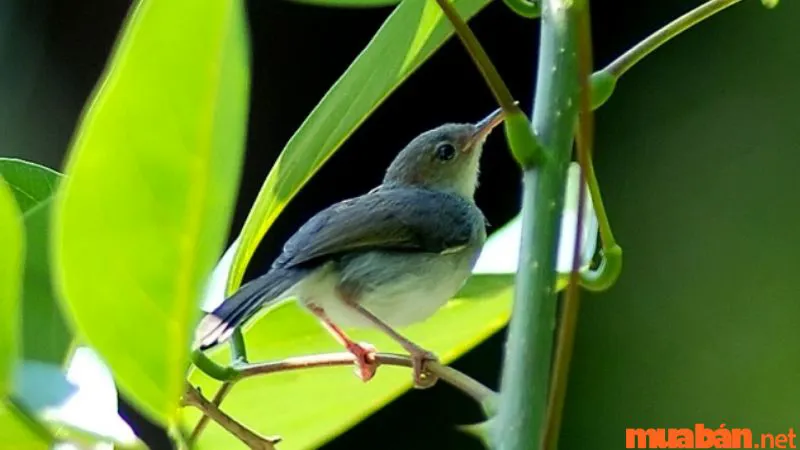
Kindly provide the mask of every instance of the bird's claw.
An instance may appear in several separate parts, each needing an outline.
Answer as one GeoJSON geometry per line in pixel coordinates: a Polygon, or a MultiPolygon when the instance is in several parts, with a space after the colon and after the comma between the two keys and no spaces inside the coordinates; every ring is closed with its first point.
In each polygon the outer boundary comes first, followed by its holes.
{"type": "Polygon", "coordinates": [[[377,370],[377,364],[375,358],[377,350],[374,346],[368,343],[358,343],[352,342],[348,345],[347,350],[356,357],[355,363],[357,367],[354,372],[362,381],[366,382],[373,378],[377,370]]]}
{"type": "Polygon", "coordinates": [[[438,380],[437,376],[427,370],[426,366],[428,362],[437,362],[438,360],[437,356],[430,352],[420,349],[419,350],[411,351],[410,355],[412,362],[414,385],[416,389],[426,389],[435,385],[438,380]]]}

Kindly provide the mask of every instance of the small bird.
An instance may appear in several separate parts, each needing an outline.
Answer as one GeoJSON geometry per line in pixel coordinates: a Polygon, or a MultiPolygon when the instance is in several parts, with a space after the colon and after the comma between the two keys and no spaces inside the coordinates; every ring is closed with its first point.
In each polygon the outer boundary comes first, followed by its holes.
{"type": "Polygon", "coordinates": [[[235,328],[243,324],[262,308],[291,297],[297,299],[355,358],[358,376],[365,381],[372,378],[377,368],[374,358],[376,349],[368,343],[355,343],[341,327],[372,327],[383,331],[408,351],[413,363],[415,385],[422,388],[435,382],[425,370],[425,362],[437,360],[435,356],[402,336],[394,329],[426,320],[457,293],[471,273],[486,239],[486,220],[474,200],[479,174],[479,162],[487,136],[505,117],[499,108],[477,123],[449,123],[425,132],[413,139],[390,164],[380,185],[363,195],[338,202],[314,215],[286,243],[282,251],[265,274],[247,283],[201,320],[196,330],[193,349],[207,350],[227,340],[235,328]]]}

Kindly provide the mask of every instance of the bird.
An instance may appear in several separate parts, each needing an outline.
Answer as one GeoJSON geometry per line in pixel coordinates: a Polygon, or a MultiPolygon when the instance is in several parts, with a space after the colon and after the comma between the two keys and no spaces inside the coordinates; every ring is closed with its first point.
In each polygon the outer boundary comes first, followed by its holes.
{"type": "Polygon", "coordinates": [[[473,123],[446,123],[419,134],[400,150],[385,171],[382,182],[367,193],[337,202],[313,215],[288,239],[267,272],[248,282],[198,321],[192,346],[194,350],[206,351],[228,340],[236,328],[244,324],[263,308],[294,297],[354,357],[357,375],[364,381],[371,379],[376,372],[375,347],[368,343],[355,343],[343,330],[348,327],[379,329],[400,344],[412,359],[414,386],[425,387],[436,380],[424,367],[437,357],[403,336],[397,329],[428,319],[463,287],[479,257],[487,236],[487,220],[473,199],[479,182],[480,162],[484,144],[491,131],[505,119],[503,109],[496,109],[480,121],[473,123]]]}

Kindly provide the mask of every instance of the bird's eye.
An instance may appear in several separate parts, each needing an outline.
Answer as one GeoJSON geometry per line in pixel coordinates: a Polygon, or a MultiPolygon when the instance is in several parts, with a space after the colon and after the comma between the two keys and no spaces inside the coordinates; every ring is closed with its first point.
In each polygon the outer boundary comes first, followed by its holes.
{"type": "Polygon", "coordinates": [[[442,161],[447,161],[452,159],[456,154],[456,149],[452,144],[448,143],[442,143],[436,146],[435,153],[437,158],[442,161]]]}

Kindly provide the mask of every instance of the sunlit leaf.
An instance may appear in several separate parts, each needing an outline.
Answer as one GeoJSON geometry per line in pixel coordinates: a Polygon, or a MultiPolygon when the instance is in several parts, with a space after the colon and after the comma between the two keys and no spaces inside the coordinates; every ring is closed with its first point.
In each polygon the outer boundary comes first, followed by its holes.
{"type": "Polygon", "coordinates": [[[46,430],[26,416],[12,403],[0,401],[0,440],[3,444],[3,448],[19,450],[45,450],[49,448],[50,444],[50,440],[47,435],[46,430]]]}
{"type": "Polygon", "coordinates": [[[52,362],[60,365],[64,363],[73,340],[73,335],[66,322],[55,297],[50,266],[50,231],[52,204],[52,199],[48,199],[25,213],[26,239],[27,246],[23,294],[22,314],[23,342],[23,355],[24,359],[52,362]]]}
{"type": "Polygon", "coordinates": [[[0,175],[5,177],[14,193],[19,207],[23,209],[26,232],[26,248],[22,307],[22,354],[24,359],[51,362],[61,364],[64,360],[72,340],[72,335],[55,300],[51,279],[49,252],[50,216],[52,197],[55,192],[62,175],[51,169],[25,160],[0,158],[0,175]]]}
{"type": "Polygon", "coordinates": [[[226,237],[239,180],[246,128],[249,90],[249,46],[242,1],[238,0],[184,0],[162,1],[146,0],[135,3],[104,77],[87,109],[71,151],[65,179],[55,207],[54,255],[62,271],[57,278],[66,309],[79,334],[109,365],[119,386],[147,416],[163,424],[174,424],[188,361],[190,335],[198,317],[197,303],[204,283],[222,249],[226,237]]]}
{"type": "Polygon", "coordinates": [[[12,383],[14,366],[19,355],[19,306],[23,271],[24,251],[24,232],[21,214],[9,185],[0,175],[0,250],[0,306],[0,400],[9,392],[12,383]]]}
{"type": "MultiPolygon", "coordinates": [[[[283,373],[245,380],[238,383],[224,404],[226,412],[266,435],[279,435],[284,438],[280,445],[282,450],[315,448],[354,425],[411,387],[411,373],[407,368],[380,367],[375,378],[365,384],[354,375],[352,367],[335,367],[283,373]]],[[[406,336],[438,355],[443,362],[449,362],[505,325],[510,311],[512,286],[507,285],[485,290],[483,298],[456,298],[429,320],[402,330],[406,336]]],[[[279,306],[266,315],[247,331],[248,354],[253,361],[271,360],[311,353],[338,351],[342,349],[311,315],[292,302],[279,306]]],[[[243,449],[242,445],[221,428],[211,424],[200,438],[201,448],[243,449]]],[[[381,351],[404,353],[402,349],[380,333],[362,330],[347,330],[354,339],[372,343],[381,351]]],[[[219,384],[195,370],[191,378],[205,393],[213,393],[219,384]]],[[[212,356],[220,364],[230,359],[226,348],[212,356]]],[[[186,409],[189,423],[195,423],[198,417],[195,411],[186,409]]]]}
{"type": "Polygon", "coordinates": [[[336,7],[359,8],[363,8],[384,7],[398,4],[401,0],[290,0],[296,3],[306,4],[323,7],[336,7]]]}
{"type": "MultiPolygon", "coordinates": [[[[398,5],[368,45],[329,91],[289,141],[270,172],[262,187],[240,235],[241,244],[235,256],[231,275],[228,281],[228,292],[232,292],[239,286],[248,263],[263,236],[285,206],[307,181],[374,110],[395,89],[452,35],[452,28],[435,1],[406,0],[398,5]]],[[[455,0],[453,4],[465,19],[472,18],[489,0],[455,0]]]]}
{"type": "Polygon", "coordinates": [[[50,198],[55,191],[61,174],[47,167],[28,161],[11,158],[0,158],[0,176],[3,176],[11,188],[20,210],[24,214],[42,202],[50,198]]]}
{"type": "Polygon", "coordinates": [[[47,447],[47,441],[39,434],[34,431],[35,425],[29,420],[10,402],[8,397],[13,390],[14,374],[20,352],[19,333],[19,305],[22,281],[24,258],[24,231],[21,212],[11,188],[0,174],[0,250],[0,314],[0,440],[6,448],[33,449],[43,449],[47,447]]]}

